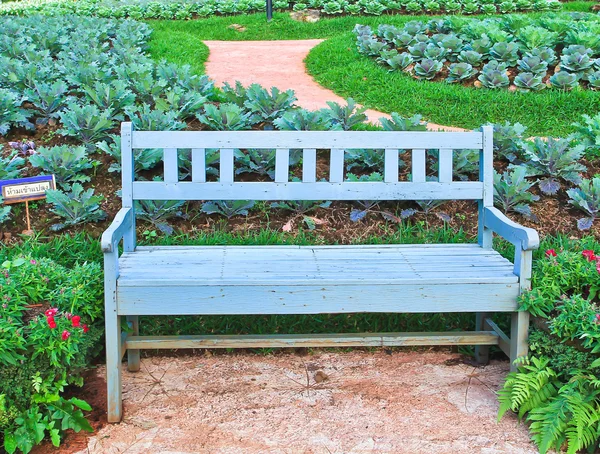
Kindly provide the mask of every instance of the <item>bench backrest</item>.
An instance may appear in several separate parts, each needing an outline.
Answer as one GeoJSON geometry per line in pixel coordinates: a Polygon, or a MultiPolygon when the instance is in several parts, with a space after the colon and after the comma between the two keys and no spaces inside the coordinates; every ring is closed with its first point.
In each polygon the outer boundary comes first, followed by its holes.
{"type": "Polygon", "coordinates": [[[493,206],[493,128],[485,125],[480,132],[429,132],[359,131],[133,131],[131,123],[123,123],[121,130],[122,172],[122,197],[124,206],[131,206],[135,200],[479,200],[483,206],[493,206]],[[275,178],[270,182],[235,182],[234,149],[276,149],[275,178]],[[373,149],[384,150],[384,182],[352,182],[344,180],[344,149],[373,149]],[[134,181],[134,149],[164,149],[164,181],[134,181]],[[453,150],[475,149],[480,151],[480,181],[453,181],[453,150]],[[220,156],[218,181],[207,181],[205,159],[207,149],[219,149],[220,156]],[[302,149],[302,182],[289,181],[289,158],[291,149],[302,149]],[[192,162],[191,181],[179,181],[178,150],[191,149],[192,162]],[[426,150],[439,150],[437,181],[426,181],[426,150]],[[317,181],[317,150],[329,150],[328,181],[317,181]],[[401,181],[399,177],[399,152],[411,151],[411,181],[401,181]]]}

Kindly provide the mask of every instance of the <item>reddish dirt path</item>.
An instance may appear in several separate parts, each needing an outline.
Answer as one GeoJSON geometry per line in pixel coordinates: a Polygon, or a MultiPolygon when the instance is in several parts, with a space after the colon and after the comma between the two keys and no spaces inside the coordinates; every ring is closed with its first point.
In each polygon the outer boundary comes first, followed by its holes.
{"type": "MultiPolygon", "coordinates": [[[[527,428],[511,414],[497,424],[496,418],[498,406],[496,394],[508,370],[508,362],[494,362],[483,369],[461,364],[458,355],[442,351],[433,352],[385,351],[380,350],[305,354],[280,353],[265,356],[247,353],[143,358],[141,371],[135,374],[123,372],[125,420],[119,424],[106,426],[91,437],[81,454],[156,454],[160,453],[239,454],[287,453],[292,454],[392,454],[459,454],[472,453],[495,454],[534,454],[538,452],[529,439],[527,428]],[[327,377],[323,382],[315,382],[324,372],[327,377]]],[[[105,372],[101,367],[96,373],[100,375],[105,372]]]]}
{"type": "MultiPolygon", "coordinates": [[[[318,85],[311,76],[306,73],[304,61],[310,50],[324,40],[318,39],[306,40],[260,41],[203,41],[209,48],[209,57],[206,63],[206,73],[220,85],[226,82],[232,85],[238,80],[245,86],[256,83],[268,88],[275,86],[282,90],[293,89],[298,99],[297,104],[302,107],[311,110],[316,110],[327,106],[325,101],[334,101],[345,105],[345,100],[331,91],[318,85]]],[[[380,117],[389,117],[389,115],[373,110],[367,110],[367,115],[370,122],[377,123],[380,117]]],[[[465,129],[445,126],[429,123],[429,129],[434,130],[463,131],[465,129]]]]}

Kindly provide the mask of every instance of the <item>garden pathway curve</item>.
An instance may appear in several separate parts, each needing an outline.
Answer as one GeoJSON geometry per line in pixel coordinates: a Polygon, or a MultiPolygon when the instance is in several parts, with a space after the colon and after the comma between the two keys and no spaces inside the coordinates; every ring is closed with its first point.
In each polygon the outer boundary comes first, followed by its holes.
{"type": "MultiPolygon", "coordinates": [[[[316,110],[327,106],[325,101],[334,101],[345,105],[345,100],[332,91],[321,86],[307,73],[304,61],[311,49],[324,40],[318,39],[309,40],[251,41],[203,41],[209,47],[209,57],[206,63],[206,72],[219,86],[226,82],[232,85],[238,80],[245,86],[256,83],[269,88],[275,86],[282,90],[293,89],[298,99],[297,104],[302,107],[311,110],[316,110]]],[[[389,117],[389,115],[369,109],[366,113],[370,122],[377,123],[380,117],[389,117]]],[[[464,131],[464,129],[439,125],[429,122],[429,129],[434,130],[464,131]]]]}

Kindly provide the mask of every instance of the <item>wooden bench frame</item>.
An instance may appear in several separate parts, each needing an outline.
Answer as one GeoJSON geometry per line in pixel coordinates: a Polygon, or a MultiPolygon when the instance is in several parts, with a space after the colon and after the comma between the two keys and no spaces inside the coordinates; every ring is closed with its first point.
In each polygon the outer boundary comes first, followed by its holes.
{"type": "MultiPolygon", "coordinates": [[[[429,345],[476,345],[477,360],[487,362],[489,345],[498,345],[512,361],[527,354],[528,312],[518,312],[516,300],[511,307],[511,334],[510,339],[490,318],[494,310],[493,301],[486,301],[487,312],[477,312],[471,306],[461,311],[476,312],[476,331],[472,332],[426,333],[385,333],[318,335],[173,336],[151,337],[139,336],[138,315],[176,315],[177,311],[170,307],[154,309],[150,312],[128,311],[119,304],[118,285],[120,272],[118,246],[122,240],[124,253],[136,253],[134,200],[316,200],[477,200],[479,208],[478,245],[485,250],[492,250],[492,235],[496,233],[515,245],[514,275],[518,276],[517,293],[530,288],[532,251],[539,246],[538,234],[533,230],[514,223],[493,206],[493,128],[485,125],[480,132],[288,132],[272,131],[209,132],[134,132],[131,123],[123,123],[121,129],[122,175],[122,208],[102,237],[102,249],[104,253],[108,407],[108,422],[119,422],[122,417],[121,363],[126,351],[129,371],[138,371],[140,366],[140,349],[271,347],[410,346],[429,345]],[[276,149],[276,168],[274,182],[258,182],[244,183],[234,181],[234,148],[276,149]],[[344,182],[344,150],[352,148],[385,149],[384,182],[344,182]],[[164,148],[164,182],[134,181],[134,149],[164,148]],[[452,152],[456,149],[480,149],[480,181],[452,182],[452,152]],[[207,148],[220,149],[220,181],[206,182],[205,152],[207,148]],[[331,149],[329,182],[316,182],[316,149],[331,149]],[[303,182],[289,182],[289,152],[291,148],[303,150],[303,182]],[[192,149],[192,181],[179,182],[177,157],[178,149],[192,149]],[[412,181],[399,181],[398,168],[399,150],[412,150],[412,181]],[[426,149],[439,149],[439,168],[438,181],[426,181],[426,149]],[[120,318],[127,317],[131,334],[122,333],[120,318]]],[[[328,312],[322,309],[307,313],[328,312]]],[[[256,313],[265,313],[256,307],[256,313]]]]}

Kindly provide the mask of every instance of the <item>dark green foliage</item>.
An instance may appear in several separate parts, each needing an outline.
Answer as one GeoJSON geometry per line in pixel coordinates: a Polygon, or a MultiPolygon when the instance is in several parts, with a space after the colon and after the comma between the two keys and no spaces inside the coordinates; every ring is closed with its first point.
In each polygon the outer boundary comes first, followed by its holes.
{"type": "Polygon", "coordinates": [[[69,192],[64,192],[60,190],[47,190],[47,201],[53,205],[51,211],[63,219],[63,222],[58,223],[51,226],[51,230],[61,230],[66,227],[75,225],[86,222],[97,222],[106,218],[106,213],[100,208],[100,204],[105,198],[100,195],[94,195],[94,189],[90,188],[86,190],[78,183],[74,183],[69,192]]]}
{"type": "Polygon", "coordinates": [[[44,172],[55,176],[56,183],[64,189],[68,189],[73,182],[82,183],[90,181],[90,177],[83,173],[100,163],[93,161],[89,158],[85,147],[81,146],[75,147],[64,145],[51,147],[39,147],[36,154],[29,157],[29,162],[35,167],[41,168],[44,172]]]}

